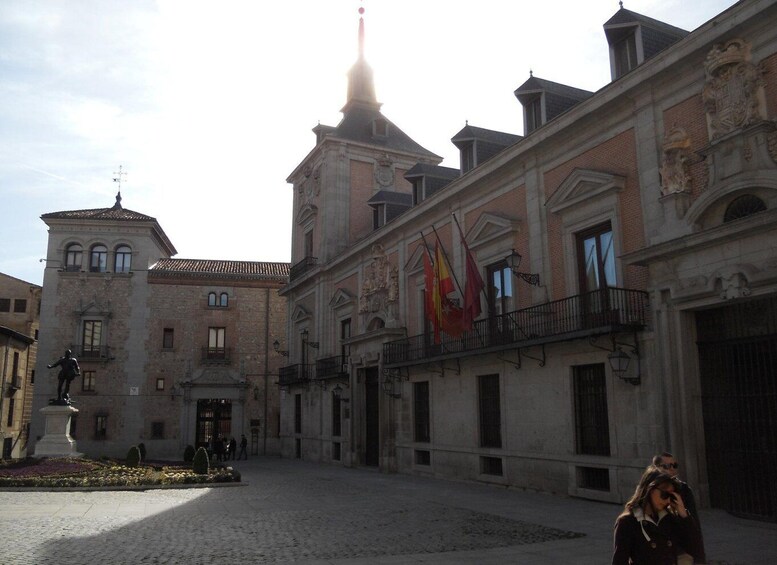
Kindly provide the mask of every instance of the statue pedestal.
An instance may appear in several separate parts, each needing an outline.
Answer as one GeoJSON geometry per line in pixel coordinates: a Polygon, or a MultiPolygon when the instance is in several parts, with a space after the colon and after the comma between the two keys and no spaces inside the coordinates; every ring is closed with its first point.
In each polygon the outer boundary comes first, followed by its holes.
{"type": "Polygon", "coordinates": [[[82,457],[83,453],[78,453],[76,449],[76,442],[70,435],[71,417],[80,411],[68,405],[49,405],[40,410],[45,419],[45,435],[36,443],[34,457],[82,457]]]}

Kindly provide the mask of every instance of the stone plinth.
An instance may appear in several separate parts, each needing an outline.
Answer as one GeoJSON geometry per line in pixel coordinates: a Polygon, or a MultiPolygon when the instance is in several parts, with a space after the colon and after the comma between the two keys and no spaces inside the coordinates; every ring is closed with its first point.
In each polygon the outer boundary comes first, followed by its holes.
{"type": "Polygon", "coordinates": [[[43,408],[39,411],[45,416],[45,435],[36,443],[34,457],[82,457],[83,453],[78,453],[76,449],[76,442],[70,435],[71,417],[80,411],[68,405],[52,405],[43,408]]]}

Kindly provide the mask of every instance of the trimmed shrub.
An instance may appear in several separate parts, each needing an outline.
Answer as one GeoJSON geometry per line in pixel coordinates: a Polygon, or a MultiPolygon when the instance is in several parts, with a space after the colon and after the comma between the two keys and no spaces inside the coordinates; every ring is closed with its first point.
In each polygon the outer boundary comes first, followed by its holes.
{"type": "Polygon", "coordinates": [[[133,468],[138,466],[141,460],[141,455],[140,451],[137,446],[132,446],[127,453],[126,462],[127,467],[133,468]]]}
{"type": "Polygon", "coordinates": [[[184,462],[190,463],[193,461],[195,454],[195,448],[191,445],[187,445],[184,452],[183,459],[184,462]]]}
{"type": "Polygon", "coordinates": [[[146,459],[146,449],[145,444],[141,442],[137,446],[140,453],[141,461],[145,461],[146,459]]]}
{"type": "Polygon", "coordinates": [[[192,464],[192,468],[195,473],[203,475],[208,474],[209,470],[209,460],[207,452],[204,447],[200,447],[196,452],[193,459],[192,464]]]}

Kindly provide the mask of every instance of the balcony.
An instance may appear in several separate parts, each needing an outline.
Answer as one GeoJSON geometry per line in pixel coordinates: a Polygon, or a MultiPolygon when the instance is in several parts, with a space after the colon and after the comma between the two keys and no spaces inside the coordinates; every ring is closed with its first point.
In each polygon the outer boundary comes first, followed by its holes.
{"type": "Polygon", "coordinates": [[[78,344],[70,347],[73,354],[77,359],[82,359],[86,360],[91,359],[98,359],[107,360],[112,359],[109,345],[78,344]]]}
{"type": "Polygon", "coordinates": [[[616,332],[641,330],[646,326],[649,300],[646,292],[635,290],[610,287],[476,321],[472,331],[467,332],[460,338],[452,338],[443,334],[440,344],[434,344],[432,334],[423,334],[385,343],[383,347],[384,366],[388,368],[412,365],[447,359],[583,338],[616,332]]]}
{"type": "Polygon", "coordinates": [[[296,364],[279,368],[279,386],[288,386],[303,383],[308,383],[312,377],[313,369],[313,365],[307,364],[296,364]]]}
{"type": "Polygon", "coordinates": [[[202,350],[201,362],[204,364],[222,364],[227,365],[231,363],[231,348],[221,348],[203,347],[202,350]]]}
{"type": "Polygon", "coordinates": [[[315,257],[307,256],[290,268],[289,279],[290,283],[301,277],[306,273],[314,268],[317,264],[317,258],[315,257]]]}
{"type": "Polygon", "coordinates": [[[340,355],[317,360],[316,363],[316,378],[321,379],[326,379],[347,376],[348,374],[347,357],[340,355]]]}

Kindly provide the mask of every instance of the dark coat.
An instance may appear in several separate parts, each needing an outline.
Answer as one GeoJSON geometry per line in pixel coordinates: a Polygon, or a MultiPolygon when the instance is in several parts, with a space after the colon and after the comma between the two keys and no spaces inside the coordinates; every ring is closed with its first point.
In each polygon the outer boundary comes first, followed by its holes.
{"type": "Polygon", "coordinates": [[[692,515],[685,518],[676,517],[662,511],[657,522],[643,516],[641,510],[637,509],[635,513],[620,516],[616,522],[614,536],[614,549],[612,565],[675,565],[678,546],[685,548],[698,547],[700,536],[698,526],[692,515]]]}
{"type": "Polygon", "coordinates": [[[699,531],[697,547],[682,547],[686,552],[692,555],[697,563],[707,563],[706,554],[703,542],[703,537],[701,533],[701,526],[694,495],[692,490],[687,483],[680,481],[680,486],[678,491],[686,508],[690,514],[695,520],[699,531]]]}

